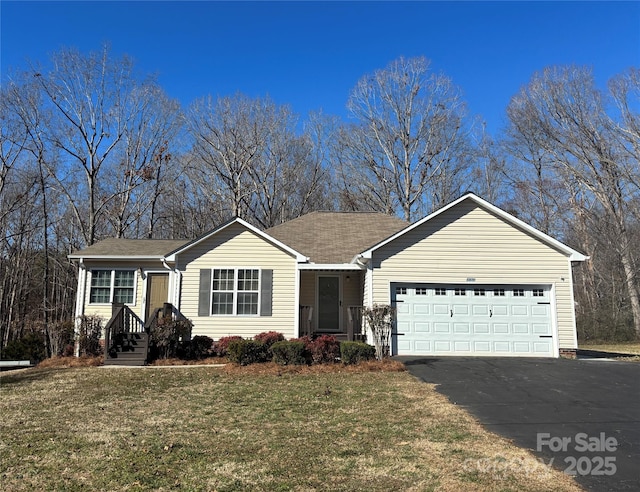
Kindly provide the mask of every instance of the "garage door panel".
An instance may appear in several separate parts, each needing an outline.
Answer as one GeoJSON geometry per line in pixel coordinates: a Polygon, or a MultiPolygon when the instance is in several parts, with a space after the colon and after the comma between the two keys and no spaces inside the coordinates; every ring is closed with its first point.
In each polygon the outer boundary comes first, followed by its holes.
{"type": "Polygon", "coordinates": [[[489,315],[489,306],[485,304],[483,305],[476,304],[472,305],[472,314],[475,316],[484,316],[488,317],[489,315]]]}
{"type": "Polygon", "coordinates": [[[506,285],[502,286],[484,285],[475,286],[410,284],[400,286],[395,290],[397,300],[404,301],[397,305],[397,331],[405,335],[397,337],[396,347],[399,354],[491,355],[554,356],[554,343],[549,290],[519,285],[506,285]]]}
{"type": "Polygon", "coordinates": [[[449,304],[435,303],[437,304],[433,304],[433,313],[436,315],[448,315],[449,313],[449,304]]]}
{"type": "Polygon", "coordinates": [[[474,334],[485,335],[490,333],[490,327],[488,323],[473,323],[473,332],[474,334]]]}
{"type": "Polygon", "coordinates": [[[452,309],[453,315],[469,316],[469,306],[467,305],[453,304],[452,309]]]}
{"type": "Polygon", "coordinates": [[[529,311],[527,306],[519,305],[513,305],[511,308],[511,315],[514,316],[527,316],[529,315],[529,311]]]}
{"type": "Polygon", "coordinates": [[[451,328],[449,323],[437,322],[435,323],[434,324],[434,332],[437,333],[443,333],[447,334],[451,333],[451,328]]]}
{"type": "Polygon", "coordinates": [[[431,311],[430,309],[430,305],[429,304],[415,303],[417,304],[413,304],[413,314],[418,315],[429,315],[431,311]]]}
{"type": "Polygon", "coordinates": [[[491,343],[488,341],[474,341],[473,344],[474,351],[480,353],[491,353],[491,343]]]}
{"type": "Polygon", "coordinates": [[[469,334],[471,333],[470,324],[468,323],[454,323],[454,333],[459,334],[469,334]]]}
{"type": "Polygon", "coordinates": [[[414,333],[429,333],[431,332],[430,323],[420,322],[415,322],[414,325],[414,333]]]}
{"type": "Polygon", "coordinates": [[[529,324],[523,323],[513,323],[512,328],[512,333],[515,334],[529,334],[530,332],[529,328],[529,324]]]}
{"type": "Polygon", "coordinates": [[[493,326],[493,332],[496,334],[505,334],[509,333],[509,325],[506,323],[494,323],[493,326]]]}

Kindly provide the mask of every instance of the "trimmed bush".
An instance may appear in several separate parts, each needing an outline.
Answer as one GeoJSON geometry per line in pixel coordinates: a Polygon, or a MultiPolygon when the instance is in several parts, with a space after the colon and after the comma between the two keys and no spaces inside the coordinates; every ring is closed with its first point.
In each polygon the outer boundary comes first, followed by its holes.
{"type": "Polygon", "coordinates": [[[186,341],[182,343],[180,352],[177,354],[182,358],[200,360],[212,355],[213,343],[213,339],[207,336],[198,336],[193,337],[190,341],[186,341]]]}
{"type": "Polygon", "coordinates": [[[265,345],[268,350],[274,343],[286,340],[283,334],[278,332],[272,331],[268,332],[264,332],[257,334],[254,338],[254,340],[261,342],[265,345]]]}
{"type": "Polygon", "coordinates": [[[244,366],[249,364],[265,362],[268,360],[268,352],[264,343],[254,340],[232,340],[228,346],[228,359],[232,362],[234,362],[244,366]]]}
{"type": "Polygon", "coordinates": [[[283,365],[304,365],[308,363],[309,357],[308,352],[303,341],[291,341],[279,341],[273,344],[270,349],[273,356],[273,361],[278,364],[283,365]]]}
{"type": "Polygon", "coordinates": [[[340,347],[341,359],[343,363],[347,365],[356,364],[363,361],[374,359],[376,354],[375,347],[362,342],[341,342],[340,347]]]}
{"type": "Polygon", "coordinates": [[[307,347],[311,355],[312,362],[315,364],[332,363],[341,355],[340,348],[340,344],[334,336],[328,335],[322,335],[307,344],[307,347]]]}
{"type": "Polygon", "coordinates": [[[161,359],[173,358],[177,356],[182,340],[189,339],[191,335],[192,324],[189,320],[183,319],[174,319],[169,315],[151,329],[149,336],[150,344],[150,358],[153,360],[160,358],[161,359]]]}
{"type": "Polygon", "coordinates": [[[215,354],[219,357],[226,357],[228,354],[228,347],[231,342],[244,339],[240,336],[228,336],[226,337],[221,337],[215,344],[213,350],[215,354]]]}

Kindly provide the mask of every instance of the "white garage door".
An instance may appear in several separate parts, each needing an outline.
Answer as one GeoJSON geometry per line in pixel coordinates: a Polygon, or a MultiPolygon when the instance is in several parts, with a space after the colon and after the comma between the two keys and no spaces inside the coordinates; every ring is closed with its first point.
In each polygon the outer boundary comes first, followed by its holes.
{"type": "Polygon", "coordinates": [[[393,339],[393,353],[400,355],[473,355],[554,357],[555,353],[551,311],[551,290],[546,286],[472,286],[393,284],[397,312],[397,323],[393,339]]]}

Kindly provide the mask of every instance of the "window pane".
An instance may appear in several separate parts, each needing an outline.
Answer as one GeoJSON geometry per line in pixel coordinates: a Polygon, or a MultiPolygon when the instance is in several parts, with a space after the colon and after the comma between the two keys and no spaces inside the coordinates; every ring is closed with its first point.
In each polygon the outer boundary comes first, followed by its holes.
{"type": "Polygon", "coordinates": [[[229,293],[223,292],[222,293],[214,292],[212,298],[212,314],[233,314],[233,293],[229,293]]]}
{"type": "Polygon", "coordinates": [[[133,287],[135,279],[135,272],[130,270],[121,271],[115,270],[115,287],[133,287]]]}
{"type": "Polygon", "coordinates": [[[233,291],[234,287],[234,270],[228,269],[213,269],[213,291],[233,291]]]}
{"type": "Polygon", "coordinates": [[[127,288],[114,288],[114,302],[118,303],[133,304],[133,292],[134,292],[133,288],[127,288]]]}
{"type": "Polygon", "coordinates": [[[258,293],[238,293],[238,298],[237,315],[254,315],[258,313],[258,293]]]}
{"type": "Polygon", "coordinates": [[[257,291],[258,287],[259,271],[257,270],[238,270],[238,290],[243,291],[257,291]]]}
{"type": "Polygon", "coordinates": [[[111,270],[93,270],[91,273],[91,287],[110,287],[111,283],[111,270]]]}
{"type": "Polygon", "coordinates": [[[90,303],[110,303],[110,289],[108,286],[107,288],[99,287],[101,288],[93,287],[92,286],[90,294],[90,303]]]}

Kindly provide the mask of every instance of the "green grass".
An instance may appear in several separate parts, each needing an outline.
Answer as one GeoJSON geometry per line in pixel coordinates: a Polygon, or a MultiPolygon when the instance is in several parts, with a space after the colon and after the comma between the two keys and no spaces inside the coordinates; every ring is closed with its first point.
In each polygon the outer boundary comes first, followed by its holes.
{"type": "Polygon", "coordinates": [[[0,484],[3,490],[215,490],[219,491],[254,490],[284,491],[293,490],[578,490],[572,480],[558,472],[545,470],[530,474],[537,461],[527,452],[482,429],[472,418],[434,391],[432,386],[416,381],[408,373],[388,372],[349,373],[249,374],[216,368],[157,368],[129,369],[99,367],[70,369],[38,369],[1,374],[0,423],[0,484]],[[503,460],[521,464],[500,473],[477,470],[473,464],[482,459],[503,460]]]}

